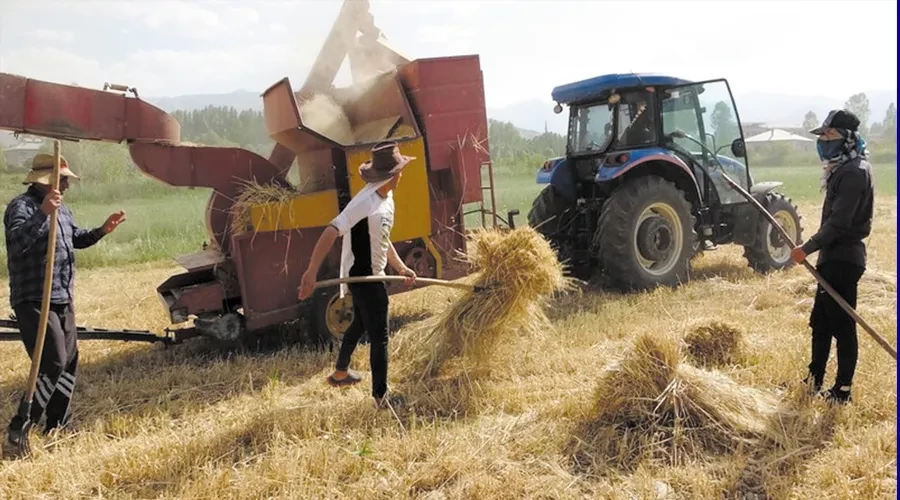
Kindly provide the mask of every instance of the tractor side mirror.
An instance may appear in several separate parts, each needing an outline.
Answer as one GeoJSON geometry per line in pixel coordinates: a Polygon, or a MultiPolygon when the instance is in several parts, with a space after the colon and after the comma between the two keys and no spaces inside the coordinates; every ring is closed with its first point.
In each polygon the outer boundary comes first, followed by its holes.
{"type": "Polygon", "coordinates": [[[746,154],[746,148],[743,139],[739,138],[733,141],[731,145],[731,149],[732,153],[735,157],[743,158],[746,154]]]}

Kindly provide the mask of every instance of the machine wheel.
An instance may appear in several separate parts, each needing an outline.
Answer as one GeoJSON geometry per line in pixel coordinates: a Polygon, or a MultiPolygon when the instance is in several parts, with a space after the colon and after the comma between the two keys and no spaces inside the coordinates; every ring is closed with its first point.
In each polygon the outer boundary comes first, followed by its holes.
{"type": "MultiPolygon", "coordinates": [[[[766,273],[773,270],[789,268],[793,265],[790,255],[793,245],[784,241],[781,235],[766,218],[761,215],[755,244],[744,247],[744,256],[748,261],[751,268],[760,273],[766,273]]],[[[788,233],[793,236],[795,242],[800,242],[802,235],[801,218],[796,207],[790,199],[779,193],[769,193],[762,204],[788,233]]]]}
{"type": "Polygon", "coordinates": [[[690,204],[680,190],[673,184],[655,176],[646,176],[628,181],[615,191],[603,205],[593,241],[593,250],[606,277],[611,280],[615,287],[625,290],[639,290],[652,288],[660,285],[673,286],[688,280],[691,260],[694,253],[696,234],[690,204]]]}
{"type": "Polygon", "coordinates": [[[566,207],[565,201],[559,194],[554,186],[548,184],[535,199],[529,212],[527,217],[529,225],[541,234],[547,237],[555,233],[560,223],[560,219],[565,211],[566,207]]]}
{"type": "Polygon", "coordinates": [[[354,319],[352,297],[349,293],[341,300],[339,290],[332,288],[328,288],[317,292],[314,296],[314,328],[319,337],[319,341],[323,343],[333,342],[340,343],[344,334],[354,319]]]}

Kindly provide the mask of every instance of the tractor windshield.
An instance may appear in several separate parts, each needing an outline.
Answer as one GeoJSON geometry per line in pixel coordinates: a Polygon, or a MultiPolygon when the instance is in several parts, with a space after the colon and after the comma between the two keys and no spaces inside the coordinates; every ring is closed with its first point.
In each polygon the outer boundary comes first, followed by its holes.
{"type": "Polygon", "coordinates": [[[604,152],[611,148],[617,150],[645,147],[656,142],[656,109],[654,95],[642,90],[614,95],[613,103],[605,102],[576,108],[571,117],[568,149],[571,155],[588,154],[594,152],[604,152]]]}
{"type": "Polygon", "coordinates": [[[577,108],[573,112],[570,122],[569,139],[568,145],[570,153],[575,155],[593,152],[601,152],[606,150],[612,137],[613,120],[615,104],[603,103],[577,108]]]}

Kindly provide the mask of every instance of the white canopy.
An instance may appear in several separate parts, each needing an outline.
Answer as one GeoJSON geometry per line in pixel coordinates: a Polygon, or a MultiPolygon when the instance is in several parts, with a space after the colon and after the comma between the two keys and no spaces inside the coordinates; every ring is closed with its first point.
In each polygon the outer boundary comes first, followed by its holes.
{"type": "Polygon", "coordinates": [[[814,140],[794,134],[781,129],[772,129],[767,131],[766,131],[745,139],[745,142],[762,142],[789,141],[812,142],[814,140]]]}

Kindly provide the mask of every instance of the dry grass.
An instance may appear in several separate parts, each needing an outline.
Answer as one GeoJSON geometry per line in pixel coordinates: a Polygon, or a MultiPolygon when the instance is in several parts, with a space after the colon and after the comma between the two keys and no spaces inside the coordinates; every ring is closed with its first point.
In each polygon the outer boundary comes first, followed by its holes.
{"type": "Polygon", "coordinates": [[[741,363],[744,352],[743,334],[737,326],[717,321],[697,326],[685,335],[684,340],[688,353],[696,365],[704,367],[727,366],[741,363]]]}
{"type": "MultiPolygon", "coordinates": [[[[482,379],[450,378],[430,387],[447,404],[468,385],[475,399],[461,402],[458,412],[438,411],[426,404],[393,414],[372,409],[367,376],[362,385],[338,391],[324,384],[336,353],[312,353],[291,349],[271,353],[227,352],[201,340],[166,350],[159,346],[94,341],[81,343],[81,367],[74,407],[79,433],[62,436],[53,450],[39,451],[33,460],[4,462],[0,476],[1,498],[516,498],[659,498],[660,491],[672,498],[896,498],[896,364],[861,329],[860,354],[852,407],[831,409],[797,391],[808,360],[812,278],[801,267],[764,277],[749,271],[737,248],[725,247],[695,260],[695,281],[678,288],[631,296],[597,292],[551,300],[547,313],[554,329],[544,334],[504,335],[495,348],[490,373],[482,379]],[[600,371],[624,356],[643,333],[658,332],[676,336],[692,327],[701,317],[741,326],[746,347],[744,362],[720,368],[715,380],[777,401],[769,437],[755,437],[758,447],[727,444],[728,453],[684,453],[685,460],[674,464],[664,456],[635,457],[627,467],[609,461],[596,447],[587,449],[597,459],[593,467],[578,466],[570,449],[583,425],[595,417],[600,371]],[[753,305],[763,297],[776,297],[763,310],[753,305]]],[[[154,293],[155,286],[177,270],[167,265],[80,272],[77,285],[79,323],[113,327],[162,328],[166,322],[154,293]]],[[[878,201],[892,216],[877,218],[870,243],[870,275],[861,284],[859,313],[894,345],[896,341],[896,281],[896,223],[895,198],[878,201]]],[[[392,310],[398,319],[421,318],[432,321],[458,298],[458,292],[431,287],[392,298],[392,310]]],[[[9,419],[28,370],[27,358],[19,342],[0,343],[0,395],[5,403],[0,420],[9,419]]],[[[422,324],[412,321],[396,332],[393,340],[410,340],[422,324]]],[[[804,220],[818,221],[817,206],[803,206],[804,220]]],[[[367,346],[361,346],[354,358],[367,371],[367,346]]],[[[400,383],[399,357],[390,370],[393,387],[400,383]]],[[[827,377],[834,377],[833,355],[827,377]]]]}
{"type": "Polygon", "coordinates": [[[260,184],[255,181],[244,181],[244,187],[236,198],[232,207],[232,234],[241,234],[253,229],[250,213],[252,207],[267,204],[272,204],[272,214],[279,214],[283,212],[282,208],[288,205],[301,192],[296,189],[272,184],[260,184]]]}

